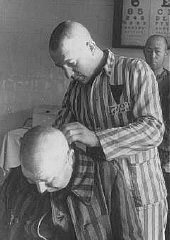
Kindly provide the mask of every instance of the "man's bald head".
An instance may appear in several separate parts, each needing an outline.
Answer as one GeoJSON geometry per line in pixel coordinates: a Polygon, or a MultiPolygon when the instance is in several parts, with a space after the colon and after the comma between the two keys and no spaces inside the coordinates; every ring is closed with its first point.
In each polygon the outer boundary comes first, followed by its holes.
{"type": "Polygon", "coordinates": [[[65,159],[67,155],[69,148],[67,141],[65,137],[62,133],[61,131],[52,127],[47,127],[37,126],[33,128],[29,130],[28,130],[21,140],[20,157],[21,155],[21,166],[24,166],[24,168],[32,172],[37,172],[37,174],[39,170],[42,165],[50,167],[50,162],[51,164],[55,160],[57,166],[57,161],[61,161],[65,159]]]}
{"type": "Polygon", "coordinates": [[[162,43],[165,47],[165,51],[166,51],[168,47],[168,43],[166,38],[164,36],[156,34],[152,35],[147,39],[147,40],[145,44],[145,48],[146,47],[152,43],[152,42],[157,41],[161,41],[162,43]]]}
{"type": "Polygon", "coordinates": [[[27,132],[22,139],[21,142],[20,154],[21,158],[21,166],[23,174],[27,179],[29,183],[36,184],[38,190],[41,194],[46,191],[51,192],[59,191],[67,186],[71,178],[73,170],[74,157],[73,153],[74,153],[73,149],[69,149],[69,147],[66,139],[62,132],[54,128],[50,127],[46,127],[36,126],[27,132]]]}
{"type": "Polygon", "coordinates": [[[62,44],[65,39],[74,39],[78,42],[79,41],[87,41],[85,42],[92,41],[92,40],[91,36],[88,30],[81,24],[77,22],[67,21],[63,21],[65,22],[60,23],[53,31],[50,38],[49,47],[50,51],[55,51],[59,49],[57,48],[60,48],[62,44]]]}

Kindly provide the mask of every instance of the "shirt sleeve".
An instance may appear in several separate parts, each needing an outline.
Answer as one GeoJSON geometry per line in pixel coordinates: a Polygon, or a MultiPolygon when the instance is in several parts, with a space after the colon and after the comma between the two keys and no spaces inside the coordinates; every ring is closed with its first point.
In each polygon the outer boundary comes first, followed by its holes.
{"type": "Polygon", "coordinates": [[[97,132],[96,133],[99,139],[107,160],[112,160],[113,158],[125,156],[139,153],[141,151],[145,151],[149,149],[157,146],[161,143],[164,131],[164,127],[162,117],[162,113],[160,105],[160,101],[158,87],[154,74],[148,65],[142,60],[138,60],[132,65],[130,70],[131,74],[131,79],[129,82],[129,86],[131,94],[131,101],[133,102],[132,111],[135,120],[127,125],[122,127],[118,127],[104,130],[97,132]]]}
{"type": "Polygon", "coordinates": [[[71,81],[69,86],[65,94],[62,104],[62,106],[58,113],[57,117],[53,126],[54,127],[59,128],[64,124],[72,122],[75,122],[75,120],[73,112],[71,108],[70,99],[71,93],[74,86],[74,82],[72,81],[71,81]]]}

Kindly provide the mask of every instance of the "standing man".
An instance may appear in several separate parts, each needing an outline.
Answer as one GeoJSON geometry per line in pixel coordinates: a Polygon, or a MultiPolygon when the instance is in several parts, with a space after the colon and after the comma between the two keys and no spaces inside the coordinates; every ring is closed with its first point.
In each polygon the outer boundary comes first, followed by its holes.
{"type": "Polygon", "coordinates": [[[80,142],[87,146],[87,152],[95,156],[100,160],[100,155],[104,154],[107,161],[113,161],[122,170],[126,180],[127,185],[133,196],[145,236],[145,240],[163,240],[166,223],[167,208],[166,199],[166,190],[160,164],[159,156],[157,150],[157,146],[161,143],[164,131],[157,83],[154,75],[149,66],[143,60],[115,56],[113,52],[109,50],[102,50],[96,45],[87,29],[79,23],[75,22],[67,21],[58,25],[52,33],[50,40],[49,47],[50,55],[56,66],[62,68],[66,76],[71,79],[70,84],[64,98],[62,108],[56,120],[56,126],[62,130],[66,137],[69,144],[80,142]]]}
{"type": "MultiPolygon", "coordinates": [[[[167,41],[163,36],[159,35],[152,35],[147,39],[144,50],[144,55],[147,63],[149,64],[153,71],[156,77],[156,79],[158,83],[162,109],[164,122],[165,124],[165,132],[163,140],[161,144],[158,149],[160,157],[166,185],[168,194],[167,196],[168,204],[169,208],[170,206],[170,91],[169,93],[170,85],[170,72],[166,69],[164,67],[164,62],[165,58],[168,53],[167,47],[168,47],[167,41]]],[[[168,218],[166,232],[166,240],[170,239],[170,215],[168,212],[168,218]]]]}

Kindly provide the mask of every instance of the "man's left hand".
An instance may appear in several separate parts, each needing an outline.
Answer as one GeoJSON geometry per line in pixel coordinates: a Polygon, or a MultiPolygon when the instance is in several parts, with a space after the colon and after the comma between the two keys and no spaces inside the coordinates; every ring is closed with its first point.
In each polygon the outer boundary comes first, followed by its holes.
{"type": "Polygon", "coordinates": [[[99,140],[95,133],[87,128],[85,126],[78,122],[76,122],[72,123],[64,124],[61,129],[61,130],[65,136],[69,144],[76,142],[80,142],[90,147],[95,147],[100,146],[99,140]]]}

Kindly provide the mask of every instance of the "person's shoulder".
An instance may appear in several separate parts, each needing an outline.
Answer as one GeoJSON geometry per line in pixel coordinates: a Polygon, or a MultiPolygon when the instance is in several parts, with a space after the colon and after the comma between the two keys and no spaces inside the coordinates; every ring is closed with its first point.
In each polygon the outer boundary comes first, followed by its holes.
{"type": "Polygon", "coordinates": [[[22,191],[22,189],[30,188],[30,185],[24,176],[21,169],[21,166],[17,166],[19,167],[12,168],[9,173],[4,182],[2,186],[2,190],[3,188],[10,196],[14,194],[16,194],[17,190],[18,192],[22,191]]]}
{"type": "Polygon", "coordinates": [[[114,73],[116,69],[118,72],[123,71],[128,71],[132,73],[133,73],[139,70],[139,72],[144,71],[151,71],[151,69],[147,63],[146,62],[146,61],[141,58],[131,57],[121,55],[116,51],[113,49],[108,49],[108,57],[107,64],[109,67],[111,72],[114,73]]]}
{"type": "Polygon", "coordinates": [[[7,198],[8,197],[9,197],[16,193],[17,190],[20,184],[19,185],[21,174],[21,168],[19,167],[14,168],[10,169],[10,171],[6,177],[2,185],[1,184],[1,189],[0,194],[1,196],[5,194],[7,198]]]}
{"type": "Polygon", "coordinates": [[[140,58],[133,58],[127,57],[127,64],[131,70],[139,72],[143,71],[143,72],[152,74],[153,75],[154,75],[152,70],[148,64],[144,59],[140,58]]]}
{"type": "Polygon", "coordinates": [[[145,60],[141,59],[143,58],[130,57],[121,55],[114,53],[115,61],[115,63],[124,65],[124,66],[133,67],[138,67],[136,66],[141,67],[139,66],[144,67],[142,66],[148,67],[148,65],[145,60]]]}
{"type": "Polygon", "coordinates": [[[107,51],[111,54],[110,55],[114,56],[115,60],[119,60],[134,61],[141,61],[139,60],[144,61],[143,59],[135,57],[131,57],[124,55],[120,54],[118,51],[113,48],[114,49],[109,49],[105,51],[107,51]]]}
{"type": "Polygon", "coordinates": [[[13,183],[19,180],[22,174],[21,168],[19,165],[18,167],[12,168],[10,170],[7,176],[4,181],[3,185],[7,184],[7,182],[12,183],[13,183]]]}

